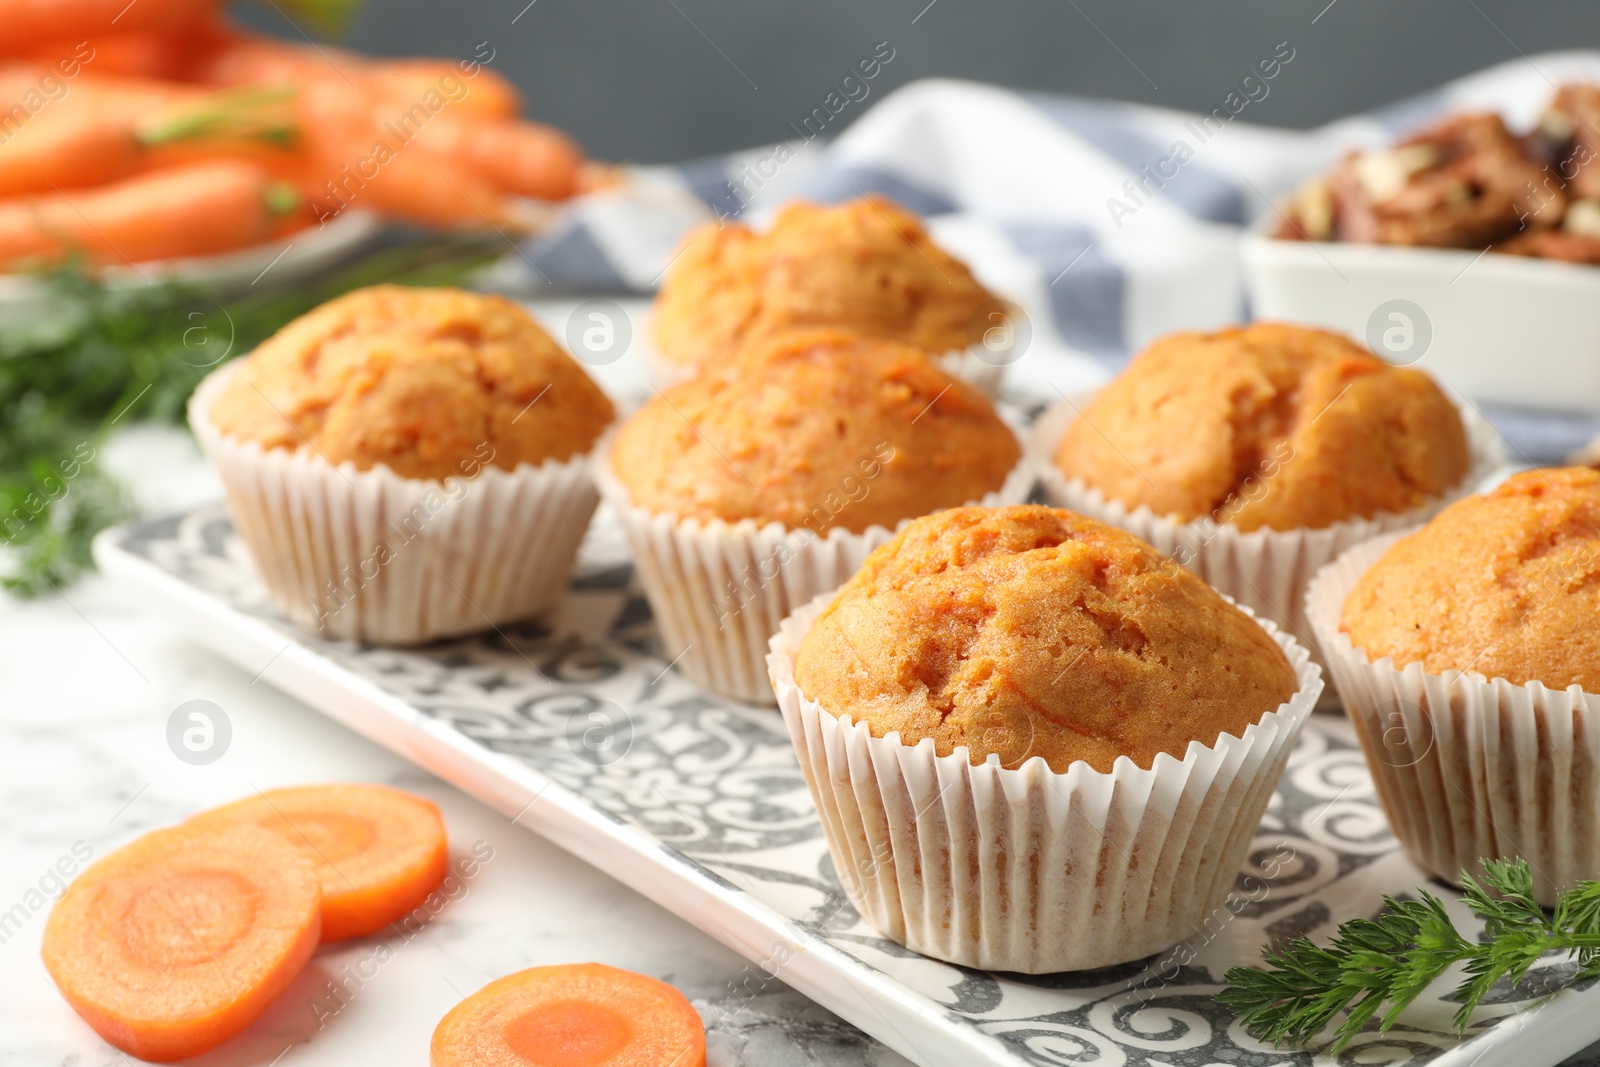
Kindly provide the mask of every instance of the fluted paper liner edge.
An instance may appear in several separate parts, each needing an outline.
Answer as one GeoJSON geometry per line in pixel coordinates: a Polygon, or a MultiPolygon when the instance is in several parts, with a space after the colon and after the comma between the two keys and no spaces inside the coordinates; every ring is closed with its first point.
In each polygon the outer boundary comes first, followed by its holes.
{"type": "Polygon", "coordinates": [[[274,604],[300,626],[325,638],[402,645],[476,632],[536,615],[559,600],[568,585],[574,560],[599,499],[590,475],[587,455],[507,470],[485,465],[472,476],[441,481],[404,478],[384,465],[362,471],[349,462],[335,466],[310,449],[267,449],[223,435],[207,417],[238,361],[219,367],[200,384],[189,402],[190,427],[222,480],[232,521],[274,604]]]}
{"type": "Polygon", "coordinates": [[[1306,609],[1335,686],[1361,742],[1383,810],[1411,860],[1431,874],[1457,884],[1462,870],[1479,873],[1479,859],[1521,856],[1529,861],[1537,901],[1545,907],[1578,881],[1600,877],[1600,697],[1575,686],[1560,690],[1455,670],[1430,675],[1419,662],[1398,669],[1389,656],[1371,662],[1340,628],[1344,601],[1360,578],[1405,531],[1354,546],[1320,569],[1307,589],[1306,609]]]}
{"type": "MultiPolygon", "coordinates": [[[[856,572],[869,553],[889,540],[911,519],[902,520],[893,531],[878,524],[858,533],[836,528],[819,537],[807,528],[789,529],[776,522],[759,525],[753,520],[700,522],[637,507],[609,464],[613,431],[595,449],[594,476],[603,498],[617,517],[632,547],[636,569],[661,631],[665,652],[695,684],[747,703],[772,705],[774,698],[764,665],[769,641],[785,616],[817,595],[838,588],[856,572]]],[[[1036,482],[1025,446],[1018,461],[1000,488],[973,502],[990,507],[1024,503],[1036,482]]]]}
{"type": "Polygon", "coordinates": [[[1079,762],[1059,774],[1036,756],[1011,770],[994,757],[974,767],[964,746],[940,758],[931,739],[906,746],[895,732],[877,739],[844,708],[833,715],[799,691],[793,668],[801,639],[831,598],[824,595],[789,616],[772,640],[767,662],[782,713],[812,794],[837,873],[854,907],[881,934],[924,955],[978,969],[1038,973],[1101,968],[1152,955],[1192,937],[1231,892],[1285,763],[1322,687],[1321,672],[1304,647],[1266,621],[1258,620],[1291,660],[1299,686],[1293,697],[1236,736],[1223,734],[1210,747],[1191,741],[1182,760],[1161,753],[1146,771],[1124,756],[1106,773],[1079,762]]]}

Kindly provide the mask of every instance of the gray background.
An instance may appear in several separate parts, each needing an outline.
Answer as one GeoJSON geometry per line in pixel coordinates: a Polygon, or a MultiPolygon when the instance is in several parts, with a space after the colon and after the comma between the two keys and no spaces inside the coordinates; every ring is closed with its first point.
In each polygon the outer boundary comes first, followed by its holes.
{"type": "MultiPolygon", "coordinates": [[[[784,4],[751,0],[534,0],[429,0],[369,0],[344,43],[372,53],[466,55],[482,40],[496,50],[493,67],[524,88],[527,114],[567,129],[595,158],[637,162],[672,161],[781,140],[878,41],[888,40],[897,54],[872,86],[872,98],[912,79],[943,75],[1035,89],[1126,99],[1192,110],[1216,107],[1238,79],[1279,41],[1289,40],[1297,56],[1263,102],[1251,105],[1251,121],[1282,126],[1310,126],[1410,94],[1522,53],[1600,46],[1600,5],[1590,0],[1333,0],[1161,0],[1139,3],[1087,0],[875,0],[816,0],[784,4]]],[[[238,8],[254,26],[294,38],[298,33],[271,6],[238,8]]],[[[852,104],[840,117],[852,118],[864,110],[852,104]]]]}

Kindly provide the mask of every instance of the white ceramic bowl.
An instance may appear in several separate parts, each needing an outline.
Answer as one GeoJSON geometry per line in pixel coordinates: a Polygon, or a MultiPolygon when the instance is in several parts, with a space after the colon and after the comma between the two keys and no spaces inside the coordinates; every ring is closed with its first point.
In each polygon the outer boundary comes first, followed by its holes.
{"type": "Polygon", "coordinates": [[[1336,328],[1370,344],[1369,324],[1375,323],[1378,339],[1388,330],[1392,345],[1372,344],[1376,353],[1397,363],[1414,363],[1476,400],[1585,413],[1600,411],[1600,268],[1500,254],[1469,251],[1276,240],[1254,231],[1242,237],[1241,257],[1255,317],[1336,328]],[[1393,301],[1406,301],[1421,311],[1387,306],[1393,301]],[[1421,352],[1425,332],[1432,335],[1421,352]]]}

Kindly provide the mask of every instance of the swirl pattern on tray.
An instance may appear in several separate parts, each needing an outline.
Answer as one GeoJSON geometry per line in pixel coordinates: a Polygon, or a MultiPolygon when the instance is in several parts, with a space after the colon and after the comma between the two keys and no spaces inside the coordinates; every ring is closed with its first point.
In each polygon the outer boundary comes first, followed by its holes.
{"type": "MultiPolygon", "coordinates": [[[[1032,976],[977,972],[925,958],[879,936],[861,921],[842,891],[781,720],[774,711],[733,704],[697,691],[668,667],[677,650],[662,649],[616,531],[598,519],[566,602],[555,618],[404,651],[322,641],[293,628],[270,607],[221,506],[120,528],[116,546],[243,614],[269,623],[350,675],[373,684],[481,749],[484,759],[508,760],[581,799],[611,821],[639,828],[711,884],[750,894],[804,934],[843,952],[855,983],[898,983],[936,1006],[943,1025],[988,1035],[1018,1064],[1117,1066],[1334,1063],[1326,1057],[1271,1048],[1248,1037],[1213,999],[1229,965],[1254,962],[1263,943],[1288,936],[1327,934],[1337,922],[1376,911],[1383,894],[1404,895],[1427,883],[1401,854],[1380,811],[1362,755],[1342,718],[1318,715],[1304,732],[1229,899],[1182,945],[1155,958],[1095,972],[1032,976]]],[[[1423,1064],[1462,1043],[1449,1026],[1454,1004],[1428,994],[1386,1036],[1364,1032],[1337,1063],[1423,1064]]],[[[1517,1024],[1494,1025],[1546,993],[1537,973],[1525,987],[1491,993],[1467,1033],[1512,1042],[1517,1024]]],[[[734,997],[709,1022],[743,1033],[766,996],[734,997]]],[[[782,962],[805,945],[777,945],[753,976],[782,978],[782,962]]],[[[1432,885],[1464,927],[1471,921],[1447,888],[1432,885]]],[[[911,1048],[940,1041],[937,1032],[900,1035],[911,1048]]]]}

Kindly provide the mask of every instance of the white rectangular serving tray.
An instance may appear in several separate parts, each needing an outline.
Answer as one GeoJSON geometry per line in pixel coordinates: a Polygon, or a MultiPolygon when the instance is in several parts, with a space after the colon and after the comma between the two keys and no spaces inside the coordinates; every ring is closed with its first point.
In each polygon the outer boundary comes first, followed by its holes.
{"type": "MultiPolygon", "coordinates": [[[[1449,1028],[1454,1005],[1430,990],[1386,1037],[1369,1030],[1339,1057],[1272,1048],[1251,1039],[1213,999],[1229,966],[1257,961],[1262,944],[1289,935],[1327,936],[1338,922],[1378,912],[1383,894],[1408,895],[1425,885],[1446,898],[1458,923],[1471,922],[1451,891],[1429,883],[1402,855],[1377,804],[1366,766],[1342,717],[1317,715],[1302,736],[1240,876],[1265,880],[1268,893],[1245,892],[1188,942],[1186,963],[1152,959],[1095,972],[1026,976],[972,971],[922,957],[880,937],[862,922],[840,889],[809,796],[777,711],[733,704],[697,690],[669,668],[619,534],[602,510],[591,530],[566,602],[552,618],[414,650],[390,650],[324,641],[295,628],[271,608],[221,505],[174,517],[126,524],[100,534],[94,554],[104,572],[135,585],[202,644],[281,689],[485,802],[669,909],[922,1067],[1057,1065],[1429,1064],[1433,1067],[1548,1067],[1600,1038],[1600,987],[1545,995],[1551,975],[1538,972],[1519,990],[1497,988],[1475,1015],[1464,1041],[1449,1028]]],[[[1551,959],[1541,971],[1571,966],[1551,959]]]]}

